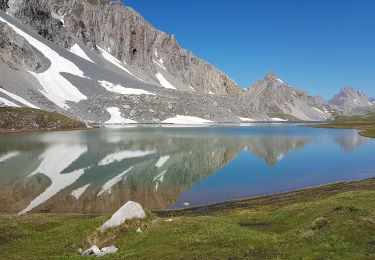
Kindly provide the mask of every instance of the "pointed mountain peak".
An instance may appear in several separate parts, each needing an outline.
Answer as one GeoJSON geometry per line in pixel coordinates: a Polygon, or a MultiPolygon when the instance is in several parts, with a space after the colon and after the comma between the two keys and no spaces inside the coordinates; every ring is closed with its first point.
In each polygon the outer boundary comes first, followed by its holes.
{"type": "Polygon", "coordinates": [[[270,79],[273,80],[271,79],[276,80],[278,78],[276,74],[273,72],[268,72],[265,77],[265,79],[270,79]]]}
{"type": "Polygon", "coordinates": [[[343,92],[351,92],[355,91],[352,87],[348,86],[343,86],[341,90],[343,92]]]}
{"type": "Polygon", "coordinates": [[[273,72],[268,72],[265,77],[265,80],[276,81],[283,84],[285,83],[273,72]]]}

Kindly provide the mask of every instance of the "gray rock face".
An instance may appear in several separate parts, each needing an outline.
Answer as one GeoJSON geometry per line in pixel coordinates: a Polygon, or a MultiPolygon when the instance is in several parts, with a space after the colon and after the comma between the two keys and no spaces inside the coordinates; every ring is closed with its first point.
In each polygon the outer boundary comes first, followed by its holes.
{"type": "Polygon", "coordinates": [[[29,26],[37,33],[45,38],[54,42],[65,48],[72,46],[75,39],[80,40],[91,49],[98,52],[97,45],[106,50],[114,56],[146,74],[155,82],[159,83],[156,74],[160,73],[166,78],[170,80],[177,89],[207,93],[238,95],[243,91],[236,83],[223,73],[208,63],[196,57],[190,51],[180,48],[174,36],[158,31],[133,10],[118,3],[114,3],[103,5],[94,5],[82,0],[9,0],[9,13],[29,26]]]}
{"type": "Polygon", "coordinates": [[[300,90],[290,87],[281,80],[273,73],[269,72],[264,78],[253,85],[242,97],[245,102],[249,103],[253,110],[258,111],[262,111],[271,117],[286,119],[318,120],[324,120],[330,117],[330,113],[324,108],[322,104],[317,101],[306,93],[300,90]]]}
{"type": "Polygon", "coordinates": [[[31,71],[41,71],[46,68],[50,65],[49,61],[42,56],[40,52],[28,44],[26,40],[20,36],[5,23],[0,21],[0,61],[2,61],[10,67],[14,69],[21,68],[31,71]]]}
{"type": "Polygon", "coordinates": [[[329,105],[338,110],[344,114],[348,114],[357,113],[361,111],[366,112],[371,109],[374,108],[374,104],[368,96],[362,92],[354,89],[350,87],[343,87],[340,92],[333,97],[333,98],[328,101],[329,105]]]}
{"type": "Polygon", "coordinates": [[[98,230],[102,232],[106,231],[107,229],[116,227],[121,225],[127,220],[135,218],[143,218],[147,217],[145,212],[140,204],[132,201],[128,201],[127,203],[122,206],[119,210],[112,215],[111,219],[104,223],[98,230]]]}

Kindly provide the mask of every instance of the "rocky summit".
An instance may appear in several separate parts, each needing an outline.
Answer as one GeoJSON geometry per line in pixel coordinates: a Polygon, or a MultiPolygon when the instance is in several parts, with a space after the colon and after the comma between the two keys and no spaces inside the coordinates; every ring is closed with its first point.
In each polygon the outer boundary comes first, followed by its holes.
{"type": "Polygon", "coordinates": [[[374,100],[368,97],[367,95],[360,91],[347,86],[346,86],[341,89],[341,91],[328,101],[329,105],[345,114],[357,114],[361,112],[366,112],[374,108],[375,108],[375,104],[374,100]]]}
{"type": "Polygon", "coordinates": [[[274,73],[268,73],[265,78],[257,82],[247,91],[237,85],[235,81],[213,66],[180,47],[175,37],[156,29],[134,10],[117,1],[53,0],[2,0],[0,6],[0,101],[3,106],[28,107],[61,113],[79,120],[87,122],[115,124],[136,123],[180,123],[185,121],[191,123],[273,121],[301,120],[308,121],[322,121],[331,117],[331,107],[337,109],[335,102],[330,105],[284,83],[274,73]]]}

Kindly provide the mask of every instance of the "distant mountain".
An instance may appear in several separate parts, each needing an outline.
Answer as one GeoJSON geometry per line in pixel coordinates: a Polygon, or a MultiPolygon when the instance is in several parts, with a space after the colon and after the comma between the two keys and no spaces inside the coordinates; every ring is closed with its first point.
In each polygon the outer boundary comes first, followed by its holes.
{"type": "Polygon", "coordinates": [[[301,90],[291,87],[285,83],[273,73],[269,72],[264,78],[253,85],[242,97],[245,102],[248,102],[255,111],[262,111],[267,114],[270,118],[275,120],[280,119],[297,119],[310,121],[315,120],[325,120],[331,116],[328,110],[319,102],[317,100],[301,90]]]}
{"type": "Polygon", "coordinates": [[[328,102],[331,107],[336,109],[345,114],[355,114],[361,111],[365,112],[374,108],[375,103],[367,95],[360,91],[347,86],[342,88],[340,92],[331,99],[328,102]]]}

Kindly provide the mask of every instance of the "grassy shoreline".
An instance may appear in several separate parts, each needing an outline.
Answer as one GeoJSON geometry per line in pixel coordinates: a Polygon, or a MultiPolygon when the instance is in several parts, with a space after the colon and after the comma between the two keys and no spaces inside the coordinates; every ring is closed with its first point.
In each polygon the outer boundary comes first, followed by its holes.
{"type": "Polygon", "coordinates": [[[148,218],[144,220],[133,220],[120,227],[101,234],[95,231],[109,216],[82,215],[76,214],[32,214],[21,216],[0,213],[0,248],[3,259],[32,258],[45,258],[80,259],[78,248],[84,248],[92,244],[103,246],[115,245],[120,248],[118,253],[107,258],[153,259],[157,258],[168,259],[193,259],[200,258],[239,259],[243,258],[260,259],[286,258],[290,259],[303,258],[349,258],[362,259],[375,257],[375,178],[361,181],[336,183],[280,194],[214,204],[202,207],[188,209],[148,212],[148,218]],[[145,232],[139,236],[135,231],[139,227],[145,232]]]}
{"type": "Polygon", "coordinates": [[[366,137],[375,138],[375,112],[372,112],[365,115],[357,116],[352,116],[348,117],[340,116],[338,117],[334,120],[328,123],[320,124],[311,124],[305,126],[307,126],[315,128],[321,128],[344,129],[355,129],[360,130],[359,134],[366,137]]]}

